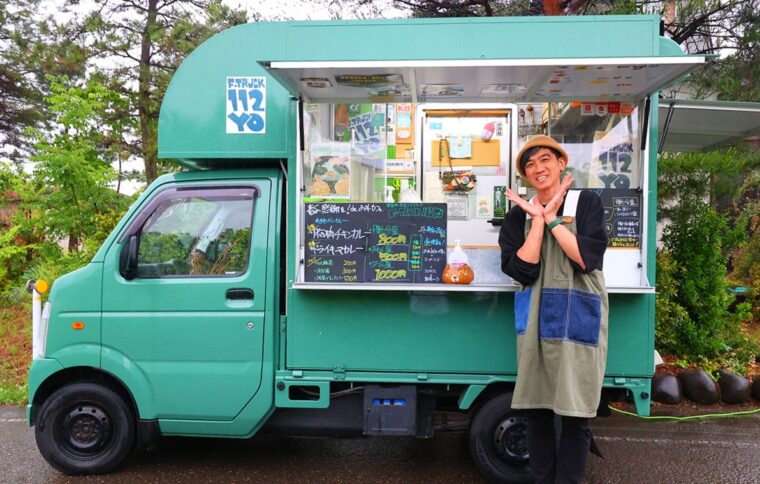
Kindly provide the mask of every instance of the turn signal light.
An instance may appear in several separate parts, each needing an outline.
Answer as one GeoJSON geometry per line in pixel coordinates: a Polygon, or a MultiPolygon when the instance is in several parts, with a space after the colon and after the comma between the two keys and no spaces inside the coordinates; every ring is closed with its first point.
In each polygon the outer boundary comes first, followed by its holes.
{"type": "Polygon", "coordinates": [[[48,283],[44,279],[40,279],[36,281],[35,286],[35,290],[40,294],[44,294],[48,292],[49,288],[50,288],[48,283]]]}
{"type": "Polygon", "coordinates": [[[78,321],[72,323],[72,328],[75,330],[80,330],[84,329],[85,325],[84,322],[78,321]]]}

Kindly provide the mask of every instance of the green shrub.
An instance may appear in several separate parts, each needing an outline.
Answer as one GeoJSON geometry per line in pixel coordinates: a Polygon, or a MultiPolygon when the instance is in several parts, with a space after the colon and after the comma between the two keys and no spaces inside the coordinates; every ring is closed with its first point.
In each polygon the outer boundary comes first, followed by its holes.
{"type": "Polygon", "coordinates": [[[657,256],[657,282],[655,335],[656,347],[660,350],[672,355],[681,356],[688,352],[688,347],[683,344],[687,339],[683,336],[693,332],[694,322],[690,319],[687,311],[676,301],[678,293],[678,287],[673,275],[675,271],[675,265],[670,255],[666,252],[659,252],[657,256]]]}
{"type": "Polygon", "coordinates": [[[744,286],[747,290],[747,300],[751,307],[756,322],[760,322],[760,263],[760,200],[756,199],[760,191],[760,168],[755,168],[746,178],[742,192],[747,194],[744,198],[742,205],[742,216],[738,225],[746,227],[746,238],[738,247],[733,260],[733,270],[729,276],[729,282],[735,286],[744,286]]]}
{"type": "Polygon", "coordinates": [[[758,351],[758,346],[742,333],[741,322],[753,316],[749,304],[735,304],[735,297],[730,293],[727,278],[727,267],[729,256],[743,239],[745,232],[741,219],[731,219],[736,212],[735,205],[742,191],[736,189],[736,180],[757,167],[757,158],[730,149],[726,153],[715,152],[704,154],[672,155],[661,158],[661,183],[660,216],[669,221],[663,232],[662,240],[664,251],[658,255],[658,290],[656,314],[657,321],[656,336],[658,348],[664,352],[706,368],[721,366],[743,373],[758,351]],[[732,184],[736,195],[731,199],[729,188],[732,184]],[[719,213],[713,204],[724,207],[723,213],[719,213]]]}

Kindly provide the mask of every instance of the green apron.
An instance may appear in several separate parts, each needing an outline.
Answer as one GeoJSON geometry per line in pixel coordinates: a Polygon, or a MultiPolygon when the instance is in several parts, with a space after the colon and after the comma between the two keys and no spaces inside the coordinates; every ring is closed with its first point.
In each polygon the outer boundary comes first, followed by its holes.
{"type": "MultiPolygon", "coordinates": [[[[608,318],[608,301],[603,273],[597,269],[586,275],[576,271],[554,237],[548,231],[544,236],[541,251],[541,265],[539,277],[532,285],[523,287],[515,296],[515,320],[517,336],[518,375],[512,402],[512,409],[548,409],[559,415],[590,418],[596,415],[606,363],[608,318]]],[[[568,191],[562,218],[566,221],[565,227],[577,234],[575,212],[580,191],[568,191]]],[[[531,219],[527,217],[525,227],[526,234],[530,231],[531,219]]]]}

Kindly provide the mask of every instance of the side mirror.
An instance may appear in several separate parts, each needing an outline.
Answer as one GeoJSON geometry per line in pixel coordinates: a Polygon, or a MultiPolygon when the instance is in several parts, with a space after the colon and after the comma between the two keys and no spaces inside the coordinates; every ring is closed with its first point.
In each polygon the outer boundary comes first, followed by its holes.
{"type": "Polygon", "coordinates": [[[120,273],[125,279],[129,280],[134,279],[137,275],[138,243],[138,237],[135,235],[131,235],[123,247],[120,258],[120,273]]]}

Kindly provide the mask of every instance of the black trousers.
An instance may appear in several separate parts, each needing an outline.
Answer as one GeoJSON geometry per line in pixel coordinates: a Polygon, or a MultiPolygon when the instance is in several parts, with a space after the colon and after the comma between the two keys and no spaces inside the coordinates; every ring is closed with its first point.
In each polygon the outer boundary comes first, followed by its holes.
{"type": "Polygon", "coordinates": [[[527,440],[531,466],[537,484],[572,483],[580,483],[587,463],[592,436],[590,428],[590,419],[575,417],[561,417],[561,434],[555,430],[555,414],[550,410],[529,410],[525,412],[528,417],[527,440]]]}

